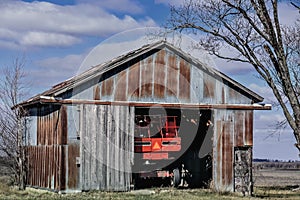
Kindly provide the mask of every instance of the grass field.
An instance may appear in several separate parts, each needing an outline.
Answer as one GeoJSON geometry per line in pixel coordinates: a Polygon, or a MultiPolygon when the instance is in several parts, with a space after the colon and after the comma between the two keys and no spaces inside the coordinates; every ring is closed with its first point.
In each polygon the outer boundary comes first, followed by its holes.
{"type": "Polygon", "coordinates": [[[124,192],[114,193],[94,191],[80,193],[66,194],[60,194],[43,190],[28,188],[24,191],[20,191],[13,187],[9,186],[10,181],[8,177],[4,175],[0,176],[0,199],[60,199],[102,199],[106,200],[111,199],[123,199],[142,200],[146,199],[165,200],[205,200],[216,199],[220,200],[227,199],[282,199],[300,199],[300,190],[296,190],[300,185],[300,170],[276,170],[271,168],[269,169],[256,169],[253,171],[254,187],[254,192],[253,197],[242,197],[237,194],[223,193],[224,194],[217,193],[209,189],[185,189],[163,188],[154,188],[143,190],[137,190],[130,192],[124,192]]]}

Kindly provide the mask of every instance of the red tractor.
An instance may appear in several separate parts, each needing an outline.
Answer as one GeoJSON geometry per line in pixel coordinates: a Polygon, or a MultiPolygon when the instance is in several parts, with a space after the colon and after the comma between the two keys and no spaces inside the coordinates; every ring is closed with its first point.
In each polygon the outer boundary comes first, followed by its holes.
{"type": "Polygon", "coordinates": [[[160,179],[163,180],[170,180],[171,185],[178,187],[181,181],[180,169],[175,163],[174,167],[174,162],[176,159],[176,153],[178,154],[181,149],[181,139],[178,135],[179,124],[177,116],[148,115],[147,115],[136,115],[135,120],[135,136],[134,141],[135,163],[135,174],[134,178],[136,183],[139,181],[144,183],[148,181],[160,179]]]}

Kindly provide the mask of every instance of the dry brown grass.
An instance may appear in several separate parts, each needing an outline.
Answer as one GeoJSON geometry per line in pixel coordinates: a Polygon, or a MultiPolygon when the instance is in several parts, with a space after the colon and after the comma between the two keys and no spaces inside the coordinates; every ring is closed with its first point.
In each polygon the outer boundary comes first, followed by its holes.
{"type": "Polygon", "coordinates": [[[190,200],[205,200],[216,199],[220,200],[227,199],[231,199],[235,200],[242,199],[293,199],[300,199],[300,190],[294,191],[292,190],[300,186],[300,171],[292,170],[272,170],[264,170],[254,171],[254,176],[255,184],[253,197],[243,197],[236,194],[224,193],[216,193],[208,189],[185,189],[163,188],[154,188],[143,191],[133,192],[124,192],[114,193],[94,191],[88,192],[68,194],[60,194],[42,190],[28,188],[24,191],[21,191],[9,185],[10,182],[8,177],[0,176],[0,199],[23,199],[21,200],[30,199],[69,199],[119,199],[146,200],[150,199],[161,200],[179,200],[183,199],[190,200]]]}

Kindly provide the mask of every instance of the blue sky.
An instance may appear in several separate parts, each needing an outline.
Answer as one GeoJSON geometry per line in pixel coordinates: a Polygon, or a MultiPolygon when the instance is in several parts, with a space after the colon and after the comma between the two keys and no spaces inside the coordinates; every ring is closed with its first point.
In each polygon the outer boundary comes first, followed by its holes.
{"type": "MultiPolygon", "coordinates": [[[[0,0],[0,67],[9,66],[15,58],[24,56],[26,60],[26,71],[32,83],[32,96],[49,88],[53,85],[73,76],[79,71],[80,66],[84,59],[94,47],[112,38],[116,38],[126,32],[138,29],[144,29],[161,26],[169,15],[169,4],[180,4],[181,0],[75,0],[50,0],[46,1],[16,0],[0,0]]],[[[298,151],[293,147],[294,141],[291,130],[287,129],[269,136],[273,131],[272,125],[283,118],[282,112],[273,109],[273,111],[255,111],[254,128],[254,157],[259,158],[284,159],[298,159],[298,151]]],[[[234,63],[229,63],[214,59],[214,66],[223,72],[264,97],[266,103],[272,102],[274,98],[271,92],[262,81],[255,78],[255,73],[250,66],[234,63]]],[[[294,8],[284,3],[280,3],[280,17],[283,23],[288,24],[292,23],[298,14],[294,8]]]]}

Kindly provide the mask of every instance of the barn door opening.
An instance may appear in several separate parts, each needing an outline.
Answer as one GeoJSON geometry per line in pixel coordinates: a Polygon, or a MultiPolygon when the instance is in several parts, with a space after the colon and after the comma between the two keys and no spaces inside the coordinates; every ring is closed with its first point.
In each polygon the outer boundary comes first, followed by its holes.
{"type": "Polygon", "coordinates": [[[211,110],[188,109],[166,108],[161,108],[136,108],[135,113],[134,150],[135,154],[134,158],[133,175],[134,183],[136,187],[145,187],[143,185],[152,181],[156,183],[163,183],[158,180],[170,180],[171,185],[176,186],[180,186],[197,187],[208,186],[212,177],[212,157],[213,143],[212,139],[213,135],[212,114],[211,110]]]}
{"type": "MultiPolygon", "coordinates": [[[[192,188],[201,187],[209,187],[210,183],[212,179],[212,161],[213,141],[212,139],[213,135],[213,116],[211,110],[198,110],[199,113],[196,125],[194,131],[189,123],[182,129],[183,133],[183,141],[186,141],[186,145],[188,145],[186,152],[183,154],[182,158],[185,174],[185,180],[188,186],[192,188]]],[[[183,110],[187,117],[187,121],[190,121],[194,119],[193,116],[195,117],[195,111],[189,110],[183,110]]]]}
{"type": "Polygon", "coordinates": [[[252,174],[252,148],[251,146],[247,146],[245,147],[235,147],[234,150],[234,188],[235,192],[239,192],[243,194],[248,196],[252,194],[253,189],[252,174]]]}

